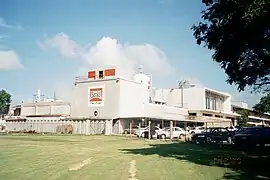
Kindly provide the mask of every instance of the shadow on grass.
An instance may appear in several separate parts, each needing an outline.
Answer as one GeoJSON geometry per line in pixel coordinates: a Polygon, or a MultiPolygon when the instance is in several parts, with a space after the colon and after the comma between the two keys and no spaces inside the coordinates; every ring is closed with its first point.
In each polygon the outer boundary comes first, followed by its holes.
{"type": "Polygon", "coordinates": [[[162,157],[170,157],[175,158],[179,160],[183,160],[187,161],[201,165],[214,166],[231,168],[234,173],[232,174],[225,174],[223,179],[244,180],[253,179],[270,179],[270,160],[269,156],[263,155],[262,156],[262,152],[248,152],[250,153],[235,150],[231,147],[227,146],[223,146],[221,147],[217,145],[197,145],[189,143],[173,143],[169,144],[158,144],[152,145],[148,148],[136,149],[122,149],[121,151],[125,153],[132,154],[148,155],[152,155],[156,154],[162,157]],[[259,156],[255,154],[261,154],[259,156]]]}

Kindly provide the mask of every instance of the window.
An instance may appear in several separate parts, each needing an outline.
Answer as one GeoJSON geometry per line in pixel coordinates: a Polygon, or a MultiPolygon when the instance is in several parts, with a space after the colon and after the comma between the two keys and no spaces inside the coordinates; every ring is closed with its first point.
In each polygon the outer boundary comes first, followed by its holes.
{"type": "Polygon", "coordinates": [[[212,109],[214,110],[218,109],[216,107],[217,101],[216,103],[216,98],[213,98],[212,101],[212,109]]]}
{"type": "Polygon", "coordinates": [[[206,104],[206,109],[210,109],[210,98],[208,97],[205,98],[206,104]]]}
{"type": "Polygon", "coordinates": [[[103,71],[99,71],[99,78],[102,79],[103,77],[103,71]]]}
{"type": "Polygon", "coordinates": [[[209,114],[203,113],[203,116],[208,116],[212,117],[212,114],[209,114]]]}

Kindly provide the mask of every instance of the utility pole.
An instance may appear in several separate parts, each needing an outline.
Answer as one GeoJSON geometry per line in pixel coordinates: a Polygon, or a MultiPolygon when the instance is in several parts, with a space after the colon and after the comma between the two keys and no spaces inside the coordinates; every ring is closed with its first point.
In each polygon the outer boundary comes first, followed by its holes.
{"type": "MultiPolygon", "coordinates": [[[[178,88],[181,89],[181,108],[185,107],[184,106],[184,93],[183,91],[184,87],[188,85],[189,87],[190,83],[188,80],[180,80],[182,81],[178,81],[178,88]]],[[[187,121],[186,120],[184,125],[185,137],[185,142],[187,141],[186,136],[187,125],[187,121]]]]}
{"type": "Polygon", "coordinates": [[[181,106],[179,107],[183,108],[184,104],[184,100],[182,99],[184,99],[184,95],[183,90],[185,86],[189,84],[189,81],[187,80],[180,80],[182,81],[178,81],[178,88],[181,89],[181,106]]]}

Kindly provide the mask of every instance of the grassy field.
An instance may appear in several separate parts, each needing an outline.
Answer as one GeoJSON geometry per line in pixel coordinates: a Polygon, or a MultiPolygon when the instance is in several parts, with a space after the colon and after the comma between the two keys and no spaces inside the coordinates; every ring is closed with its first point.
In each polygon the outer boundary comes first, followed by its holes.
{"type": "Polygon", "coordinates": [[[0,138],[0,179],[6,180],[17,179],[15,180],[46,179],[51,180],[55,179],[90,180],[157,180],[190,180],[239,179],[254,179],[259,178],[261,174],[265,173],[262,165],[263,159],[254,160],[250,161],[250,157],[245,154],[224,148],[212,148],[185,143],[171,143],[158,141],[140,140],[126,137],[108,136],[68,136],[54,135],[56,136],[44,135],[2,135],[0,138]],[[260,168],[254,163],[260,163],[260,168]]]}

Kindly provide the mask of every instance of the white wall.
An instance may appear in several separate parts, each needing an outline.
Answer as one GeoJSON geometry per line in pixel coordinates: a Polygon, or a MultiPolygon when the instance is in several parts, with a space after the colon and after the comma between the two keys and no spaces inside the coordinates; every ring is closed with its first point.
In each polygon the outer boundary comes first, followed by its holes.
{"type": "Polygon", "coordinates": [[[120,80],[120,91],[119,110],[119,115],[121,118],[130,117],[139,117],[142,115],[144,99],[145,99],[145,94],[146,94],[148,90],[143,84],[127,80],[121,79],[120,80]]]}
{"type": "Polygon", "coordinates": [[[51,105],[43,105],[39,106],[36,106],[36,115],[47,115],[51,114],[51,105]]]}
{"type": "Polygon", "coordinates": [[[73,90],[73,98],[71,106],[71,117],[74,118],[84,118],[88,117],[91,118],[95,117],[94,115],[94,111],[98,111],[98,116],[95,118],[104,119],[110,119],[114,118],[119,117],[119,101],[120,83],[121,82],[116,79],[103,79],[105,80],[89,81],[81,82],[76,85],[73,90]],[[105,88],[103,90],[104,96],[103,98],[104,104],[100,106],[88,105],[89,99],[88,94],[90,93],[88,88],[92,88],[101,87],[101,86],[105,88]]]}
{"type": "Polygon", "coordinates": [[[57,114],[66,115],[70,115],[71,106],[68,104],[65,105],[65,104],[61,105],[55,105],[51,106],[51,114],[57,114]]]}
{"type": "MultiPolygon", "coordinates": [[[[220,94],[220,96],[224,97],[223,107],[222,112],[231,113],[231,97],[229,94],[221,92],[202,87],[192,87],[184,89],[183,90],[183,107],[188,109],[191,110],[205,110],[206,108],[205,95],[206,97],[206,89],[209,91],[213,91],[213,93],[218,94],[220,94]]],[[[165,101],[166,105],[171,106],[177,107],[181,107],[181,89],[156,89],[154,95],[153,100],[163,102],[161,101],[165,101]]]]}
{"type": "MultiPolygon", "coordinates": [[[[183,107],[189,109],[204,109],[205,107],[205,97],[204,88],[200,88],[194,87],[193,88],[183,89],[183,107]]],[[[160,101],[164,100],[168,106],[181,107],[182,103],[181,96],[182,92],[182,89],[156,89],[154,95],[153,99],[156,101],[160,101]]]]}
{"type": "Polygon", "coordinates": [[[204,88],[196,87],[190,87],[192,88],[184,89],[184,104],[186,104],[187,108],[190,109],[205,109],[205,92],[204,88]]]}
{"type": "Polygon", "coordinates": [[[187,110],[182,108],[172,107],[165,105],[149,104],[145,104],[144,107],[143,116],[146,117],[162,119],[175,120],[183,121],[185,120],[187,115],[188,115],[188,111],[187,110]]]}
{"type": "Polygon", "coordinates": [[[21,111],[21,116],[33,115],[37,115],[36,114],[35,106],[34,105],[28,106],[23,106],[22,104],[21,111]]]}
{"type": "Polygon", "coordinates": [[[226,113],[232,113],[231,104],[231,96],[224,99],[223,107],[223,111],[226,113]]]}
{"type": "Polygon", "coordinates": [[[37,103],[30,103],[22,104],[21,107],[21,116],[38,115],[66,115],[66,116],[70,115],[70,103],[66,102],[39,102],[37,103]]]}

